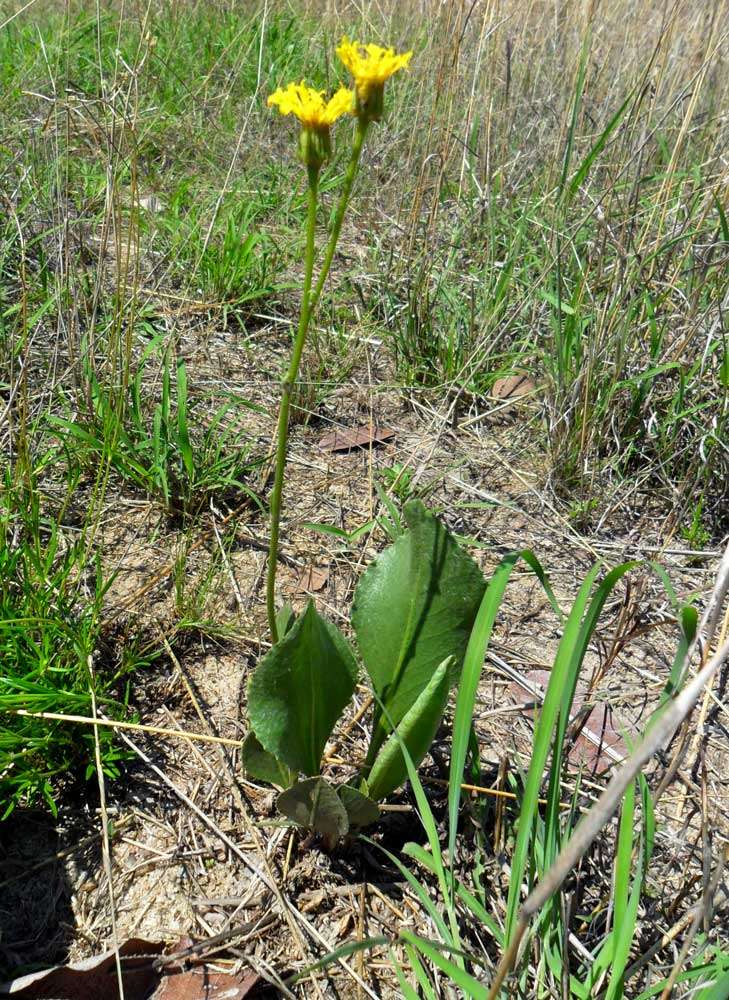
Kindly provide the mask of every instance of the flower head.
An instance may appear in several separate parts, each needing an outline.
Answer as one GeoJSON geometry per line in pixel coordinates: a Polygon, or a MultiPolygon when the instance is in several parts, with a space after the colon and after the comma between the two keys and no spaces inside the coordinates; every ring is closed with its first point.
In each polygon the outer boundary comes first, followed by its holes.
{"type": "Polygon", "coordinates": [[[336,51],[339,57],[354,78],[357,98],[357,114],[372,120],[378,120],[381,115],[384,84],[392,75],[401,69],[407,68],[412,56],[412,51],[400,54],[395,53],[394,48],[383,48],[374,44],[363,45],[356,41],[350,41],[345,35],[336,51]]]}
{"type": "Polygon", "coordinates": [[[284,89],[280,88],[270,95],[267,102],[269,106],[277,106],[282,115],[294,114],[305,128],[320,129],[329,128],[339,117],[354,109],[353,92],[345,87],[340,88],[328,102],[324,100],[324,92],[308,87],[303,80],[300,84],[292,83],[284,89]]]}

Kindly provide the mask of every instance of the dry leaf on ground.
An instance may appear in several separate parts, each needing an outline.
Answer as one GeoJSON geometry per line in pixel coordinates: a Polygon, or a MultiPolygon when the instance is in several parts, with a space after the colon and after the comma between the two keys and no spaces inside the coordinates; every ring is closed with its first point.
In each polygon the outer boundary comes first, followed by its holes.
{"type": "Polygon", "coordinates": [[[322,450],[334,452],[347,451],[372,445],[384,443],[394,438],[396,432],[391,428],[368,424],[355,427],[338,429],[323,436],[319,441],[319,446],[322,450]]]}
{"type": "Polygon", "coordinates": [[[306,593],[321,591],[326,585],[329,578],[329,571],[327,567],[306,566],[297,577],[295,586],[298,591],[306,593]]]}
{"type": "MultiPolygon", "coordinates": [[[[113,950],[81,962],[57,967],[37,973],[30,974],[0,985],[0,997],[5,995],[22,1000],[98,1000],[102,997],[106,1000],[118,1000],[119,996],[115,966],[115,954],[113,950]]],[[[160,973],[152,966],[152,959],[162,955],[165,945],[134,938],[126,941],[120,947],[124,992],[124,1000],[146,1000],[160,977],[160,973]]]]}
{"type": "Polygon", "coordinates": [[[498,379],[494,382],[491,391],[492,398],[503,401],[510,400],[515,400],[529,394],[536,389],[536,385],[526,374],[522,373],[498,379]]]}

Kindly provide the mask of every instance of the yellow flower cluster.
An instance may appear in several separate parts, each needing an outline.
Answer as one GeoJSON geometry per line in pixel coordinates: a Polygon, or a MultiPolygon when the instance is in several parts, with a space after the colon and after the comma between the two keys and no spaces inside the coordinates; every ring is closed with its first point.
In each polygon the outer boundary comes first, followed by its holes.
{"type": "Polygon", "coordinates": [[[324,92],[308,87],[303,80],[278,89],[268,97],[268,105],[277,108],[282,115],[294,114],[303,126],[299,150],[306,165],[317,167],[330,155],[330,127],[340,117],[349,112],[356,114],[362,123],[379,120],[382,114],[384,85],[391,75],[408,66],[413,52],[398,54],[391,48],[383,48],[374,44],[363,45],[356,41],[352,42],[345,36],[337,49],[337,54],[354,79],[355,92],[343,86],[326,102],[324,92]]]}
{"type": "Polygon", "coordinates": [[[366,105],[375,91],[381,91],[386,81],[400,69],[407,68],[413,53],[396,54],[393,48],[383,48],[374,44],[363,45],[356,41],[352,42],[345,36],[336,51],[339,57],[354,79],[358,100],[362,105],[366,105]]]}
{"type": "Polygon", "coordinates": [[[280,88],[270,95],[267,102],[269,106],[277,106],[282,115],[294,114],[305,127],[317,129],[328,128],[342,115],[354,109],[354,93],[349,89],[342,86],[328,102],[324,100],[324,92],[308,87],[303,80],[300,84],[292,83],[284,89],[280,88]]]}

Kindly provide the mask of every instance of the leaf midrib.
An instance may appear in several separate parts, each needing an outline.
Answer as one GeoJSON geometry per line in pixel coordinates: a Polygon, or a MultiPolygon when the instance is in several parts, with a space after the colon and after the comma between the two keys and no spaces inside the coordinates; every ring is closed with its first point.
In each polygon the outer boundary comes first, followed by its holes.
{"type": "MultiPolygon", "coordinates": [[[[386,706],[391,705],[402,677],[407,659],[407,653],[411,645],[415,622],[415,607],[422,589],[422,575],[424,571],[421,566],[428,560],[417,560],[421,567],[416,568],[415,579],[416,584],[408,613],[407,624],[402,643],[397,659],[392,681],[387,688],[387,699],[386,706]]],[[[410,526],[412,541],[410,554],[411,568],[415,557],[415,552],[419,543],[422,547],[422,538],[418,537],[417,529],[410,526]]]]}

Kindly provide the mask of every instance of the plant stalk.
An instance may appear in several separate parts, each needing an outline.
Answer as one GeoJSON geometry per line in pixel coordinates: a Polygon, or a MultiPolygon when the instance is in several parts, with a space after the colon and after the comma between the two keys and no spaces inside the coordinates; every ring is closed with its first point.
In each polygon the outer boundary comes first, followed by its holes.
{"type": "Polygon", "coordinates": [[[274,480],[270,503],[270,539],[267,570],[266,598],[268,621],[273,644],[279,640],[275,609],[275,592],[283,485],[287,453],[291,394],[296,381],[307,333],[312,304],[311,291],[315,246],[316,213],[318,200],[319,166],[308,166],[308,207],[303,294],[298,328],[287,372],[282,381],[282,391],[277,428],[277,442],[274,480]]]}
{"type": "Polygon", "coordinates": [[[275,608],[275,587],[279,541],[283,485],[287,453],[291,392],[296,381],[311,316],[319,300],[330,269],[354,182],[369,121],[358,117],[352,150],[323,263],[314,291],[311,291],[314,256],[314,244],[319,175],[319,167],[308,166],[309,195],[303,296],[298,329],[287,373],[282,382],[282,392],[277,429],[276,463],[270,505],[270,540],[268,556],[266,591],[267,615],[273,644],[279,640],[275,608]]]}
{"type": "Polygon", "coordinates": [[[356,127],[350,160],[346,172],[333,226],[320,273],[310,303],[310,314],[316,308],[329,272],[338,241],[359,163],[364,140],[370,120],[366,118],[357,118],[356,127]]]}

